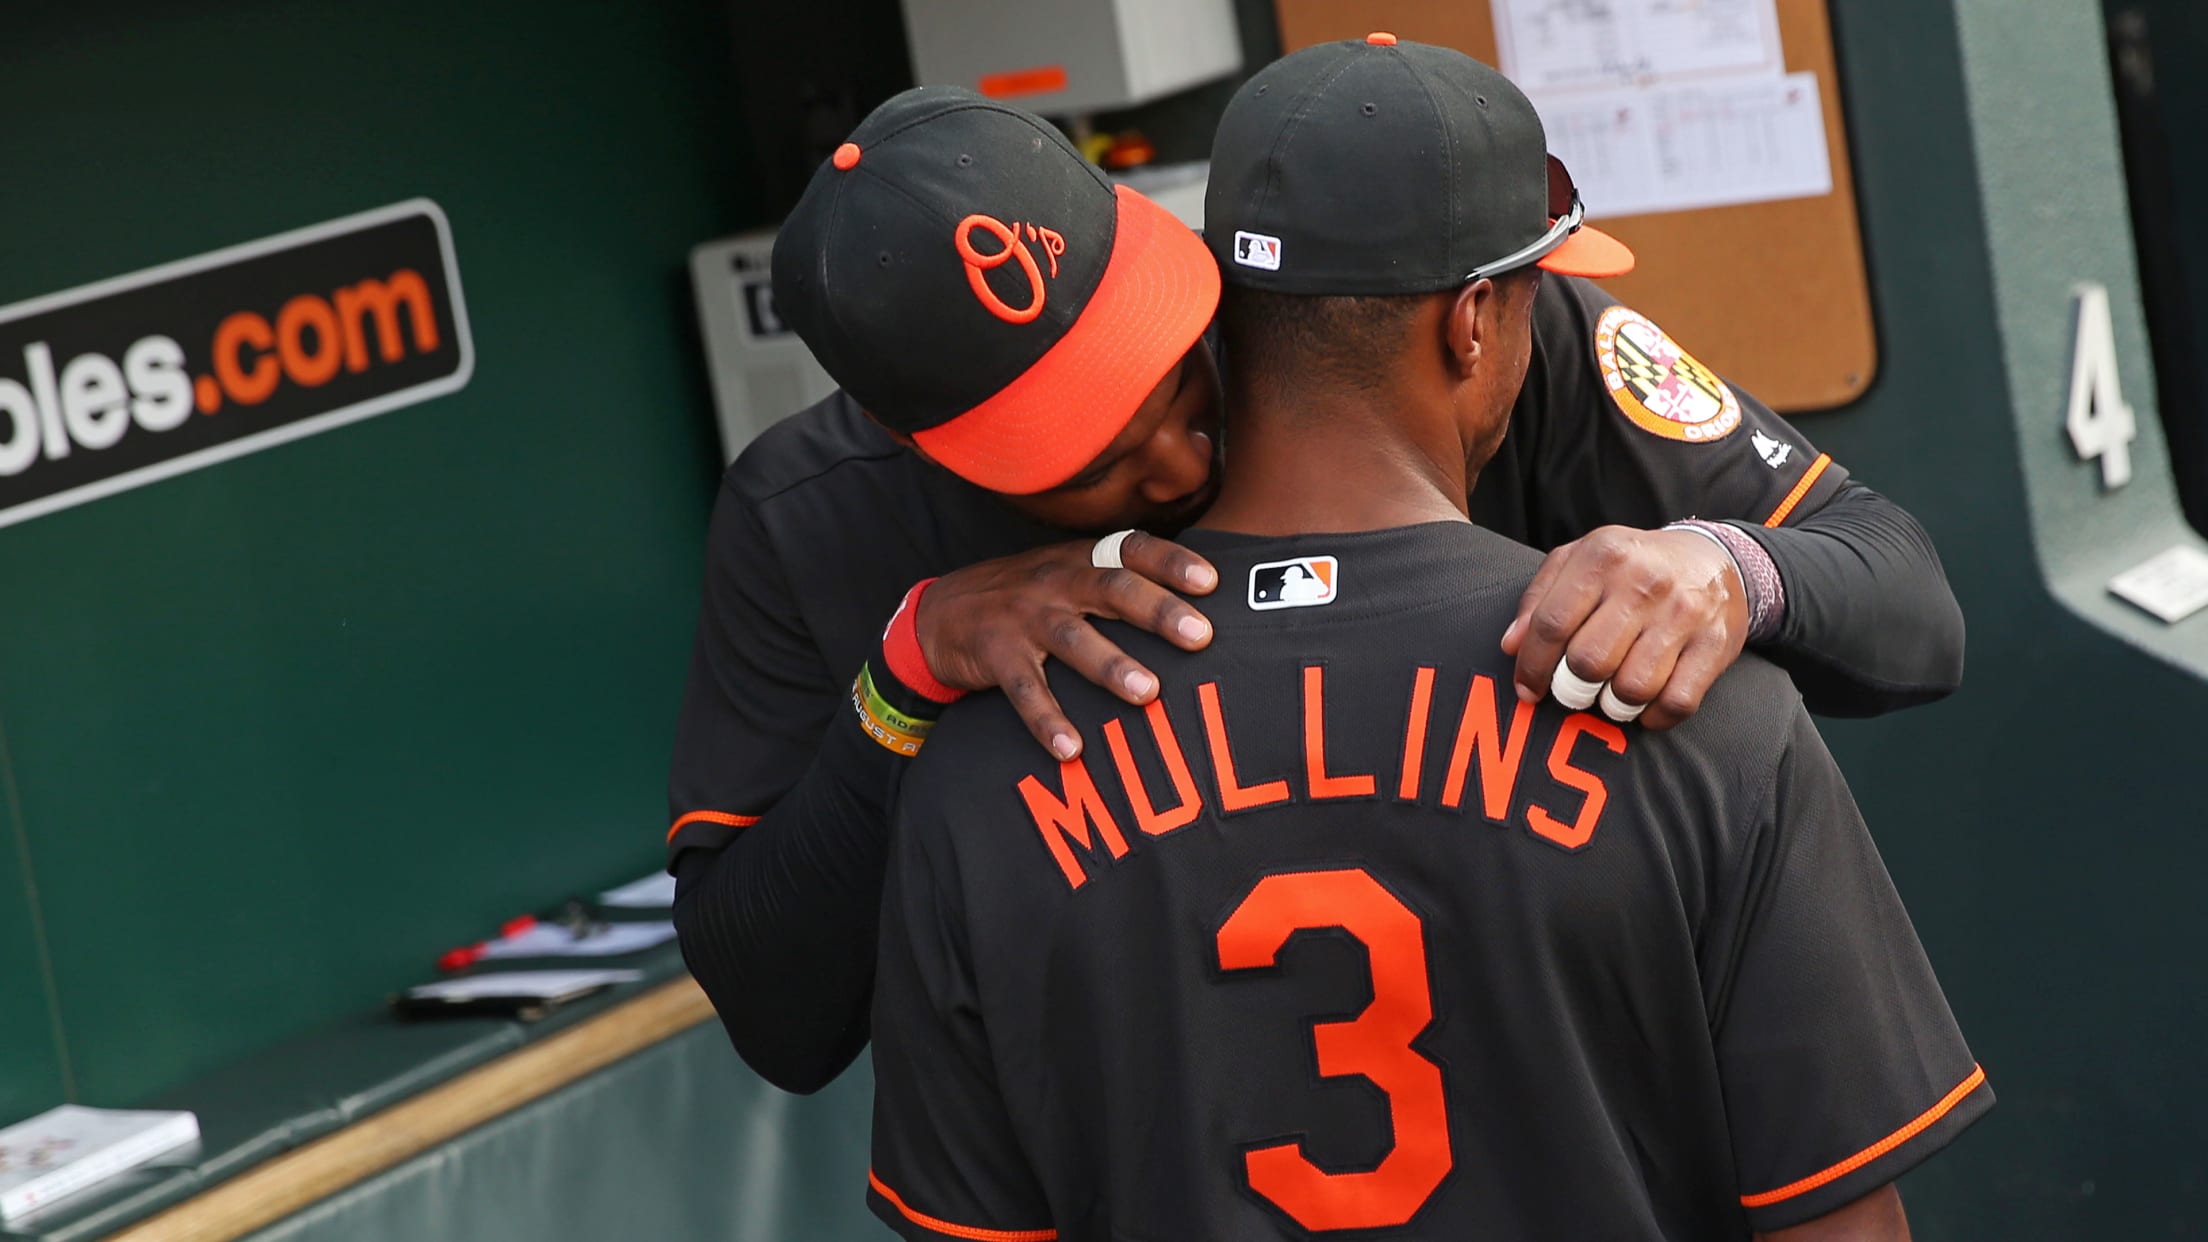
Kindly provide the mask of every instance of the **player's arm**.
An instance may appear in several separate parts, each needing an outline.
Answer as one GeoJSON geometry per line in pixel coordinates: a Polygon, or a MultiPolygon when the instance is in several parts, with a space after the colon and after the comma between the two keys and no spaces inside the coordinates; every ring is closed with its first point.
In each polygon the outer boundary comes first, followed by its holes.
{"type": "MultiPolygon", "coordinates": [[[[1702,929],[1704,989],[1739,1178],[1740,1200],[1752,1229],[1776,1234],[1851,1208],[1945,1146],[1993,1105],[1993,1094],[1959,1030],[1896,892],[1834,762],[1807,717],[1796,708],[1787,744],[1755,813],[1756,829],[1733,843],[1712,877],[1702,929]]],[[[1875,1216],[1877,1203],[1852,1210],[1875,1216]]]]}
{"type": "Polygon", "coordinates": [[[1754,1234],[1755,1242],[1910,1242],[1911,1235],[1898,1191],[1893,1185],[1887,1185],[1840,1209],[1797,1226],[1754,1234]]]}
{"type": "Polygon", "coordinates": [[[1758,651],[1787,670],[1813,711],[1832,716],[1869,716],[1946,697],[1960,685],[1964,660],[1964,620],[1930,536],[1906,509],[1852,479],[1828,503],[1798,521],[1773,528],[1735,519],[1724,524],[1751,537],[1771,558],[1785,597],[1773,633],[1756,643],[1758,651]]]}
{"type": "Polygon", "coordinates": [[[922,727],[964,689],[1001,683],[1038,738],[1075,737],[1039,673],[1045,655],[1057,657],[1135,703],[1155,695],[1157,679],[1095,631],[1083,613],[1118,617],[1169,632],[1181,646],[1201,646],[1210,633],[1199,614],[1151,579],[1191,583],[1190,573],[1217,578],[1208,563],[1170,542],[1142,537],[1126,540],[1123,571],[1097,570],[1087,563],[1089,544],[1059,546],[970,567],[926,584],[890,622],[880,648],[864,670],[827,669],[752,502],[725,483],[712,517],[701,611],[670,776],[670,866],[679,880],[675,919],[688,965],[715,1004],[735,1047],[763,1078],[789,1091],[813,1092],[831,1081],[864,1047],[889,797],[905,759],[894,743],[898,717],[922,727]],[[935,678],[938,667],[960,679],[955,687],[935,678]],[[924,615],[933,645],[919,646],[924,615]],[[1127,674],[1148,678],[1139,693],[1127,674]]]}
{"type": "MultiPolygon", "coordinates": [[[[856,1057],[865,1044],[890,795],[906,759],[878,740],[851,697],[858,670],[828,670],[803,622],[774,551],[746,497],[724,484],[711,523],[703,599],[670,775],[670,866],[679,880],[674,915],[687,965],[714,1003],[735,1048],[762,1077],[786,1090],[806,1092],[825,1086],[856,1057]]],[[[858,688],[874,717],[904,714],[903,731],[933,714],[933,704],[899,680],[886,653],[878,650],[858,688]]]]}
{"type": "Polygon", "coordinates": [[[1617,304],[1588,282],[1550,277],[1537,298],[1535,357],[1511,432],[1523,439],[1516,459],[1533,475],[1522,482],[1535,542],[1554,548],[1528,592],[1504,646],[1517,660],[1522,693],[1544,694],[1560,661],[1588,683],[1608,683],[1619,703],[1648,705],[1643,724],[1665,728],[1695,711],[1708,687],[1749,643],[1790,669],[1814,712],[1867,716],[1944,696],[1960,681],[1962,620],[1928,536],[1907,512],[1860,484],[1753,396],[1727,385],[1646,320],[1617,304]],[[1685,520],[1699,529],[1661,529],[1685,520]]]}
{"type": "Polygon", "coordinates": [[[1048,1204],[1018,1141],[1002,1091],[983,1020],[955,863],[946,829],[948,815],[973,813],[971,791],[951,771],[956,764],[920,763],[899,799],[883,899],[875,996],[873,1053],[875,1098],[868,1200],[876,1215],[909,1242],[984,1239],[1000,1242],[1048,1242],[1055,1237],[1048,1204]]]}

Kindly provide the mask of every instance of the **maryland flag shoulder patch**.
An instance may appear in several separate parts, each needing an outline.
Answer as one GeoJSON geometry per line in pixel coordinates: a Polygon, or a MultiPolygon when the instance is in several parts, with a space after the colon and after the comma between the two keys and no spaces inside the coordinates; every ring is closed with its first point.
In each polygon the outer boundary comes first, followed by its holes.
{"type": "Polygon", "coordinates": [[[1716,373],[1681,348],[1648,318],[1620,305],[1604,311],[1595,330],[1596,353],[1607,390],[1622,413],[1643,430],[1665,438],[1693,443],[1705,443],[1723,439],[1737,429],[1743,417],[1737,396],[1716,373]]]}

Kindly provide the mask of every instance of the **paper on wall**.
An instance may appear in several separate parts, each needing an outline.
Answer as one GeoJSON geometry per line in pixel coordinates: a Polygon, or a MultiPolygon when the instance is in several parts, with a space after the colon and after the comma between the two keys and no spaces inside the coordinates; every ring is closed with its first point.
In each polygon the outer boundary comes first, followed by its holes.
{"type": "Polygon", "coordinates": [[[1658,85],[1718,75],[1778,76],[1784,69],[1775,0],[1494,0],[1501,71],[1531,95],[1562,90],[1599,90],[1631,85],[1658,85]]]}
{"type": "Polygon", "coordinates": [[[1767,80],[1739,79],[1705,84],[1533,97],[1547,132],[1549,148],[1569,168],[1593,219],[1821,196],[1832,192],[1833,184],[1818,79],[1805,71],[1767,80]]]}

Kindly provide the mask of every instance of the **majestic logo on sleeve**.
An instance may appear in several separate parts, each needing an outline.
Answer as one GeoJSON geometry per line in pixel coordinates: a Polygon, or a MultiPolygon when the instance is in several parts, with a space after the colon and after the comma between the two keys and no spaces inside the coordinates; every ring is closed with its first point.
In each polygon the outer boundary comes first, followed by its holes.
{"type": "Polygon", "coordinates": [[[1774,470],[1782,467],[1792,454],[1793,445],[1766,435],[1760,431],[1752,431],[1752,443],[1754,450],[1763,461],[1774,470]]]}
{"type": "Polygon", "coordinates": [[[1736,395],[1712,370],[1683,350],[1646,317],[1623,307],[1611,307],[1600,316],[1595,333],[1597,357],[1607,389],[1622,412],[1641,429],[1671,439],[1702,444],[1724,438],[1739,426],[1743,415],[1736,395]]]}
{"type": "Polygon", "coordinates": [[[1338,565],[1335,557],[1323,556],[1260,564],[1252,568],[1249,581],[1248,607],[1259,611],[1285,608],[1318,606],[1333,602],[1337,595],[1338,565]]]}
{"type": "Polygon", "coordinates": [[[963,262],[967,279],[977,298],[991,314],[1008,323],[1025,325],[1039,316],[1046,302],[1045,277],[1029,243],[1043,250],[1051,279],[1058,275],[1058,259],[1066,250],[1065,238],[1056,230],[1018,222],[1008,224],[979,212],[963,218],[954,229],[954,243],[963,262]],[[1013,307],[992,286],[985,273],[1008,263],[1015,262],[1027,283],[1025,306],[1013,307]],[[998,249],[985,253],[974,245],[976,232],[992,237],[998,249]]]}

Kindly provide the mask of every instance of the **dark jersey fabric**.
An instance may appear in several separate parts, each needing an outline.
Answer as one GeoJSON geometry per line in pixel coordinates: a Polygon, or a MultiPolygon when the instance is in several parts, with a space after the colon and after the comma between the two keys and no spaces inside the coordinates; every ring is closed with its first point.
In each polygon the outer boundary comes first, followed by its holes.
{"type": "Polygon", "coordinates": [[[1317,1232],[1393,1238],[1724,1239],[1816,1218],[1887,1182],[1943,1145],[1993,1102],[1845,786],[1783,673],[1751,655],[1725,677],[1690,723],[1656,734],[1544,703],[1516,715],[1508,662],[1493,647],[1539,557],[1465,523],[1375,533],[1276,540],[1190,532],[1224,575],[1213,647],[1192,656],[1115,625],[1111,635],[1161,674],[1168,729],[1058,669],[1051,682],[1085,738],[1085,757],[1062,769],[1035,747],[1004,699],[981,695],[951,708],[904,781],[894,813],[873,1021],[876,1101],[872,1205],[907,1238],[1125,1240],[1295,1238],[1317,1232]],[[1333,599],[1324,605],[1252,611],[1243,587],[1259,564],[1332,556],[1333,599]]]}
{"type": "MultiPolygon", "coordinates": [[[[907,588],[924,578],[1068,537],[1023,517],[991,495],[921,461],[895,443],[841,392],[760,435],[728,471],[712,522],[702,615],[678,735],[670,798],[676,816],[703,809],[750,817],[771,807],[808,763],[827,718],[907,588]]],[[[1654,435],[1629,422],[1609,397],[1593,351],[1596,320],[1614,302],[1591,281],[1550,277],[1540,287],[1532,362],[1506,438],[1470,496],[1472,519],[1488,529],[1540,548],[1554,547],[1605,523],[1649,527],[1692,516],[1760,523],[1777,510],[1820,456],[1798,432],[1744,393],[1742,426],[1721,440],[1698,445],[1654,435]],[[1757,433],[1793,447],[1779,468],[1768,467],[1752,447],[1757,433]]],[[[1845,469],[1828,464],[1790,512],[1796,522],[1817,511],[1845,485],[1845,469]]],[[[729,825],[687,824],[675,845],[725,842],[729,825]]]]}
{"type": "Polygon", "coordinates": [[[1622,413],[1609,390],[1594,341],[1603,312],[1619,304],[1591,280],[1545,276],[1536,300],[1534,343],[1529,369],[1502,445],[1472,489],[1471,517],[1487,529],[1546,550],[1608,523],[1652,528],[1682,518],[1743,519],[1754,524],[1819,508],[1842,488],[1847,472],[1820,455],[1799,432],[1746,393],[1734,390],[1742,415],[1739,427],[1721,438],[1701,443],[1676,439],[1644,429],[1622,413]],[[1759,455],[1759,443],[1786,446],[1776,467],[1759,455]],[[1789,508],[1785,503],[1812,470],[1816,478],[1789,508]]]}
{"type": "MultiPolygon", "coordinates": [[[[888,792],[901,761],[853,729],[843,700],[901,597],[919,579],[1065,538],[903,450],[840,393],[763,433],[726,472],[710,528],[701,614],[671,762],[669,854],[681,888],[676,914],[686,956],[747,1061],[771,1081],[797,1091],[824,1086],[862,1047],[888,792]]],[[[1537,300],[1533,362],[1499,455],[1478,480],[1469,503],[1482,526],[1545,548],[1609,522],[1647,527],[1690,516],[1736,519],[1770,550],[1790,593],[1780,640],[1764,652],[1787,667],[1819,711],[1866,715],[1945,694],[1959,671],[1961,623],[1928,537],[1906,513],[1828,465],[1803,489],[1819,457],[1801,435],[1744,393],[1742,426],[1723,439],[1698,445],[1654,434],[1630,422],[1609,395],[1596,356],[1594,326],[1612,301],[1590,282],[1548,277],[1537,300]],[[1756,451],[1756,435],[1789,447],[1777,468],[1756,451]],[[1781,527],[1762,526],[1799,491],[1781,527]]]]}

